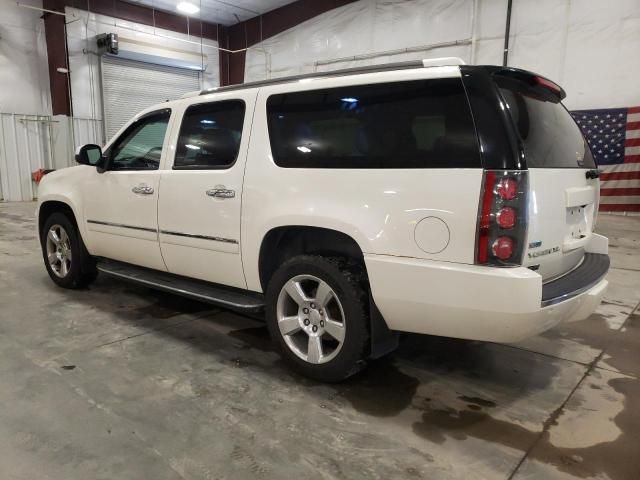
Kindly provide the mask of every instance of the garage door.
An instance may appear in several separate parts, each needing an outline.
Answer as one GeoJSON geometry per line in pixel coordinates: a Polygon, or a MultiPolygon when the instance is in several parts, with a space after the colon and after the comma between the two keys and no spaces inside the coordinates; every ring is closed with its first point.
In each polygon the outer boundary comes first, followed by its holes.
{"type": "Polygon", "coordinates": [[[110,139],[123,125],[137,113],[143,109],[153,105],[178,98],[185,93],[200,89],[199,71],[197,71],[129,60],[106,55],[102,59],[102,80],[106,139],[110,139]]]}

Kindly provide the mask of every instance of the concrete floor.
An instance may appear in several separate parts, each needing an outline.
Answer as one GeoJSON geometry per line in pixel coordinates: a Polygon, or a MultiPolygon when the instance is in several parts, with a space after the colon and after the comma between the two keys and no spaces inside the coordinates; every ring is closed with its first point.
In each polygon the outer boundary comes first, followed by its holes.
{"type": "Polygon", "coordinates": [[[610,237],[613,262],[606,301],[589,320],[561,327],[517,345],[500,345],[423,336],[407,336],[396,353],[375,363],[364,373],[340,385],[320,385],[290,373],[272,350],[265,327],[261,323],[206,305],[101,277],[88,291],[69,291],[56,288],[45,273],[36,238],[32,204],[0,204],[0,479],[283,479],[414,479],[535,479],[610,478],[616,480],[640,478],[640,310],[633,314],[640,300],[640,217],[601,216],[598,229],[610,237]]]}

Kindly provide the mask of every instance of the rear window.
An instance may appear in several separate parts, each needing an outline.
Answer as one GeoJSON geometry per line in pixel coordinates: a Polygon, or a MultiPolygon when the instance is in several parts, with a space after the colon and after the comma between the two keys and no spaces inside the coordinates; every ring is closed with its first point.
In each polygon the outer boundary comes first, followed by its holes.
{"type": "Polygon", "coordinates": [[[236,160],[240,146],[245,110],[245,103],[240,100],[229,100],[193,105],[187,108],[183,118],[176,149],[174,164],[174,169],[220,169],[229,168],[236,160]]]}
{"type": "Polygon", "coordinates": [[[504,76],[496,75],[494,78],[506,103],[517,132],[523,144],[527,168],[595,168],[595,163],[588,146],[579,128],[569,113],[556,96],[551,94],[545,95],[542,89],[538,88],[534,89],[520,80],[504,76]]]}
{"type": "Polygon", "coordinates": [[[273,156],[276,164],[286,168],[413,168],[480,167],[480,159],[471,115],[461,81],[457,78],[355,86],[271,95],[267,102],[268,124],[273,156]]]}

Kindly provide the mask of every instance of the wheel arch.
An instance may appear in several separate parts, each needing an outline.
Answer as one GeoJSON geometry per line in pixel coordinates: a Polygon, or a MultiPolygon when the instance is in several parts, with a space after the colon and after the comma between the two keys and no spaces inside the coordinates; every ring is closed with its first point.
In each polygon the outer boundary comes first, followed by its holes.
{"type": "Polygon", "coordinates": [[[363,250],[353,237],[343,232],[329,228],[303,225],[288,225],[271,228],[263,237],[260,246],[258,260],[258,265],[260,285],[265,292],[268,282],[280,263],[286,258],[301,254],[318,254],[332,256],[338,255],[361,261],[365,270],[363,250]]]}
{"type": "Polygon", "coordinates": [[[43,232],[44,224],[49,216],[54,213],[59,212],[63,213],[68,216],[70,220],[75,226],[79,233],[83,235],[79,226],[76,213],[70,202],[63,199],[52,198],[41,201],[38,210],[38,219],[37,217],[39,237],[41,239],[43,232]]]}
{"type": "MultiPolygon", "coordinates": [[[[299,225],[284,226],[274,227],[265,234],[260,245],[258,266],[261,288],[266,291],[269,280],[283,260],[294,255],[307,254],[319,254],[329,256],[341,256],[354,259],[361,263],[364,274],[368,278],[368,274],[362,248],[353,237],[343,232],[329,228],[299,225]]],[[[398,345],[398,336],[390,330],[378,309],[369,290],[368,298],[369,306],[369,316],[370,342],[368,354],[369,358],[378,358],[394,350],[398,345]]]]}

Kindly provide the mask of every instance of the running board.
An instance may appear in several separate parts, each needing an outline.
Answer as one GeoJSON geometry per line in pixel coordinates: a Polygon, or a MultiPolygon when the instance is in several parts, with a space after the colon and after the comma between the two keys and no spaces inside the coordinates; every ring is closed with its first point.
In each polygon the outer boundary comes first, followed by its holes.
{"type": "Polygon", "coordinates": [[[98,261],[97,268],[102,273],[141,285],[175,294],[238,311],[255,313],[264,310],[264,299],[262,294],[214,284],[168,273],[116,261],[103,259],[98,261]]]}

